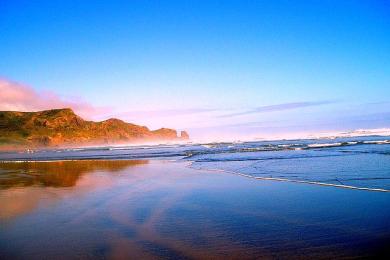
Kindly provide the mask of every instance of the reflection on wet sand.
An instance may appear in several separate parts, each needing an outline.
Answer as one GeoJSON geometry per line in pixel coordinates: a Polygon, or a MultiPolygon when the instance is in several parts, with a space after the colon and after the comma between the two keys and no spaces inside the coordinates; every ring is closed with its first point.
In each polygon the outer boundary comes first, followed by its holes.
{"type": "MultiPolygon", "coordinates": [[[[145,161],[132,161],[129,165],[143,164],[142,168],[128,168],[122,160],[117,166],[114,162],[106,161],[97,166],[88,162],[77,162],[77,167],[73,167],[71,161],[63,171],[65,175],[69,175],[73,168],[77,168],[74,175],[79,176],[83,175],[71,190],[66,186],[69,182],[65,181],[63,186],[53,185],[41,185],[51,182],[37,181],[38,186],[10,188],[0,191],[0,200],[6,202],[1,206],[2,210],[0,217],[4,224],[11,223],[17,227],[20,221],[30,217],[45,218],[48,209],[51,217],[43,223],[35,223],[35,228],[19,226],[26,233],[32,233],[44,241],[48,235],[42,231],[49,226],[57,230],[56,239],[63,240],[63,245],[68,245],[73,248],[82,245],[72,245],[78,238],[67,239],[67,232],[76,230],[80,238],[86,236],[91,243],[97,244],[98,248],[94,255],[112,258],[140,257],[145,258],[153,258],[157,256],[184,257],[200,258],[219,256],[207,250],[211,244],[223,246],[228,244],[230,254],[239,254],[246,249],[237,245],[232,245],[222,237],[215,240],[210,240],[204,250],[194,245],[193,240],[168,239],[166,237],[174,234],[176,224],[184,220],[166,223],[166,228],[170,231],[166,234],[161,233],[160,226],[166,219],[166,213],[173,209],[195,190],[203,186],[202,181],[198,182],[188,177],[197,172],[184,168],[176,168],[174,163],[166,163],[162,162],[149,164],[145,161]],[[93,171],[100,170],[100,174],[87,174],[87,168],[93,171]],[[65,216],[67,220],[59,226],[57,222],[65,216]],[[112,171],[122,172],[112,176],[112,171]],[[61,208],[56,208],[61,200],[61,208]],[[95,232],[100,234],[97,239],[95,232]]],[[[55,174],[56,168],[63,164],[56,162],[23,165],[23,171],[53,174],[57,178],[55,174]]],[[[214,236],[219,231],[210,227],[202,232],[204,239],[214,236]]],[[[208,188],[218,189],[218,183],[207,183],[208,188]]],[[[183,222],[184,227],[192,227],[191,222],[183,222]]],[[[78,248],[81,252],[85,253],[86,248],[78,248]]],[[[64,252],[58,251],[58,254],[64,255],[64,252]]],[[[42,250],[34,248],[32,250],[42,250]]]]}
{"type": "MultiPolygon", "coordinates": [[[[366,193],[359,191],[343,190],[285,183],[259,182],[236,176],[199,171],[187,167],[185,162],[151,161],[112,161],[70,162],[65,166],[57,163],[20,165],[20,171],[54,174],[59,166],[66,176],[70,171],[79,176],[74,182],[65,181],[52,185],[53,181],[37,181],[31,186],[16,186],[0,189],[0,251],[4,256],[34,259],[47,258],[106,258],[110,259],[145,258],[153,259],[160,258],[220,259],[233,258],[240,259],[266,257],[270,258],[311,257],[331,258],[364,255],[368,243],[375,241],[382,244],[388,237],[388,232],[382,235],[375,231],[389,228],[385,221],[389,213],[378,210],[388,205],[387,194],[366,193]],[[373,216],[360,214],[363,205],[373,216]],[[367,195],[371,204],[364,204],[367,195]]],[[[17,167],[8,166],[7,171],[18,171],[17,167]]]]}
{"type": "Polygon", "coordinates": [[[12,220],[16,217],[21,216],[35,210],[38,206],[47,207],[69,195],[69,194],[80,195],[89,192],[98,186],[109,186],[108,180],[98,183],[95,177],[89,175],[92,173],[102,172],[109,175],[113,173],[122,171],[134,166],[148,164],[148,160],[82,160],[80,161],[63,161],[41,162],[22,162],[18,163],[12,162],[0,162],[0,222],[12,220]],[[76,187],[72,190],[60,189],[61,188],[69,188],[76,187]],[[81,181],[81,185],[76,188],[77,183],[81,181]]]}
{"type": "Polygon", "coordinates": [[[79,160],[77,161],[64,161],[42,162],[22,162],[18,163],[12,162],[0,162],[0,189],[5,189],[13,187],[32,186],[57,187],[70,187],[75,186],[80,177],[85,174],[97,171],[117,172],[123,170],[128,167],[143,164],[147,164],[148,160],[79,160]]]}

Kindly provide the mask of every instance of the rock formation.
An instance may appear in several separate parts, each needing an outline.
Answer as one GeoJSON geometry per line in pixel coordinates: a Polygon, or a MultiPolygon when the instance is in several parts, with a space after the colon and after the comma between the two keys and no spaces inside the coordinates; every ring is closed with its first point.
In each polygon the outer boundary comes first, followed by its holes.
{"type": "Polygon", "coordinates": [[[88,121],[83,119],[77,115],[69,108],[63,109],[56,109],[34,112],[0,111],[0,146],[46,147],[49,146],[67,146],[120,144],[148,142],[177,141],[190,139],[188,135],[184,130],[179,137],[176,130],[165,128],[152,131],[146,127],[124,122],[124,121],[114,118],[99,122],[88,121]]]}

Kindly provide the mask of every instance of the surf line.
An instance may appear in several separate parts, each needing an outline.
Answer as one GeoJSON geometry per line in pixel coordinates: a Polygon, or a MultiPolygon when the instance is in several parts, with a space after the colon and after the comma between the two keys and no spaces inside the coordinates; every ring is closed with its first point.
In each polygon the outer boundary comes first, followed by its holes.
{"type": "MultiPolygon", "coordinates": [[[[378,188],[358,187],[354,186],[339,184],[335,184],[319,182],[314,181],[296,180],[288,179],[284,178],[266,177],[250,176],[252,175],[245,174],[238,172],[219,169],[197,169],[199,170],[203,170],[215,172],[219,172],[232,174],[248,178],[259,180],[267,180],[285,182],[300,183],[305,184],[309,184],[323,186],[335,187],[340,188],[357,190],[361,190],[379,192],[390,192],[390,190],[378,188]]],[[[189,166],[196,170],[196,168],[192,166],[192,163],[190,163],[189,166]]]]}

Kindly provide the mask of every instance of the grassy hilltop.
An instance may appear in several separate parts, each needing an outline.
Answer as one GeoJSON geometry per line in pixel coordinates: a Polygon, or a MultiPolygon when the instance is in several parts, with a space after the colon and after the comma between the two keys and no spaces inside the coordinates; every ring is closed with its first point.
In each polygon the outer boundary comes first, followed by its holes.
{"type": "Polygon", "coordinates": [[[128,143],[185,140],[189,138],[186,132],[182,131],[179,138],[176,130],[165,128],[152,131],[146,127],[124,122],[124,121],[114,118],[99,122],[88,121],[83,119],[77,115],[70,108],[56,109],[34,112],[0,111],[0,147],[4,148],[11,147],[39,147],[62,146],[89,145],[115,144],[128,143]]]}

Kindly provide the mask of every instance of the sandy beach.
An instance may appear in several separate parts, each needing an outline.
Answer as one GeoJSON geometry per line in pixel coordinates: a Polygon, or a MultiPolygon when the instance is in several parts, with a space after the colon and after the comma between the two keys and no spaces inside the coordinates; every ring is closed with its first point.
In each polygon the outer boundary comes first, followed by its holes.
{"type": "Polygon", "coordinates": [[[390,240],[389,210],[390,202],[387,193],[346,189],[305,184],[252,179],[232,174],[191,169],[188,162],[160,160],[137,160],[90,161],[10,163],[0,163],[2,173],[0,196],[0,250],[2,258],[56,259],[95,258],[121,259],[126,258],[210,258],[291,258],[332,258],[364,256],[368,257],[383,253],[390,240]]]}

